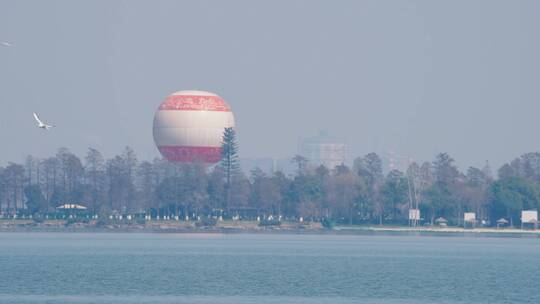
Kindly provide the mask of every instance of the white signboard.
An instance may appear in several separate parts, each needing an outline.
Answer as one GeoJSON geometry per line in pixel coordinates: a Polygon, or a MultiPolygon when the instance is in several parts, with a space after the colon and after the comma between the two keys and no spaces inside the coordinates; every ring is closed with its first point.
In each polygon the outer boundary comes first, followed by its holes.
{"type": "Polygon", "coordinates": [[[420,210],[418,209],[409,209],[409,220],[420,220],[420,210]]]}
{"type": "Polygon", "coordinates": [[[473,212],[468,212],[464,213],[464,221],[467,222],[475,222],[476,220],[475,213],[473,212]]]}
{"type": "Polygon", "coordinates": [[[523,210],[522,213],[521,219],[522,223],[534,223],[538,221],[538,214],[537,210],[523,210]]]}

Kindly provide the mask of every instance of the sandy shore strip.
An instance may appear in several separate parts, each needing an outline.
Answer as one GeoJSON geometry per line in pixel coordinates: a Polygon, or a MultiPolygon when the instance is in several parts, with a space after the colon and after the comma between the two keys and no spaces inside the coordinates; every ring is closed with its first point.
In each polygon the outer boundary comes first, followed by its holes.
{"type": "Polygon", "coordinates": [[[540,230],[532,230],[513,228],[488,228],[484,227],[476,228],[450,227],[414,227],[392,226],[339,226],[334,229],[340,231],[349,231],[360,230],[378,232],[415,232],[438,233],[467,233],[490,234],[525,234],[540,235],[540,230]]]}

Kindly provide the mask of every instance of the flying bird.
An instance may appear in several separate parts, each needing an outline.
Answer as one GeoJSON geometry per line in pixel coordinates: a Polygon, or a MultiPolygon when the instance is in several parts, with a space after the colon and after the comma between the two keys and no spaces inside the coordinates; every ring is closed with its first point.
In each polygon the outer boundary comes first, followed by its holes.
{"type": "Polygon", "coordinates": [[[6,47],[10,47],[13,45],[11,43],[7,42],[1,42],[2,45],[6,47]]]}
{"type": "Polygon", "coordinates": [[[38,128],[45,129],[43,130],[48,130],[54,127],[53,125],[50,125],[42,122],[39,117],[37,113],[34,112],[33,114],[34,118],[37,122],[38,124],[38,128]]]}

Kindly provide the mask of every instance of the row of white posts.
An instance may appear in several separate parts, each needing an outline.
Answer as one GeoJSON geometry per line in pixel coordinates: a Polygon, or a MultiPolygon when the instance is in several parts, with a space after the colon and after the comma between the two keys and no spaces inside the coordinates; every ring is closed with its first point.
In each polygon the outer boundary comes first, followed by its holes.
{"type": "MultiPolygon", "coordinates": [[[[146,220],[174,220],[179,221],[180,219],[179,215],[163,216],[159,216],[153,217],[150,215],[145,215],[144,218],[146,220]]],[[[130,220],[134,219],[134,216],[130,215],[110,215],[108,219],[115,220],[130,220]]],[[[277,216],[270,215],[268,216],[262,216],[264,217],[258,216],[257,221],[259,222],[264,219],[269,220],[273,220],[277,219],[279,221],[283,220],[281,215],[277,216]]],[[[240,220],[240,215],[236,215],[232,217],[232,220],[240,220]]],[[[223,221],[223,216],[216,216],[218,217],[213,217],[219,221],[223,221]]],[[[191,217],[185,216],[184,220],[189,221],[191,217]]],[[[195,218],[199,221],[202,219],[199,215],[195,218]]],[[[304,218],[300,217],[299,221],[302,222],[304,218]]],[[[93,218],[97,219],[98,217],[96,214],[93,218]]]]}
{"type": "MultiPolygon", "coordinates": [[[[177,215],[163,216],[159,216],[153,217],[150,215],[145,215],[144,218],[146,220],[174,220],[179,221],[180,217],[177,215]]],[[[127,214],[129,215],[110,215],[107,217],[111,220],[131,220],[135,219],[135,216],[127,214]]],[[[17,215],[17,214],[10,216],[4,214],[0,214],[0,218],[21,219],[33,219],[33,215],[17,215]]],[[[282,215],[276,216],[270,215],[268,216],[258,216],[257,219],[258,222],[265,219],[268,220],[274,220],[276,219],[280,221],[282,220],[282,215]]],[[[96,214],[85,218],[90,218],[95,220],[99,219],[99,215],[96,214]]],[[[240,220],[240,215],[236,215],[231,218],[234,220],[240,220]]],[[[219,221],[223,221],[223,216],[218,216],[213,218],[217,219],[219,221]]],[[[68,215],[61,218],[75,218],[75,215],[68,215]]],[[[183,219],[186,221],[189,221],[191,217],[187,216],[183,219]]],[[[201,221],[201,216],[196,216],[196,220],[201,221]]],[[[45,215],[45,219],[50,219],[49,215],[45,215]]],[[[299,221],[303,223],[303,219],[301,216],[299,221]]]]}
{"type": "MultiPolygon", "coordinates": [[[[153,217],[150,215],[145,215],[144,218],[146,220],[171,220],[180,221],[180,217],[177,215],[163,216],[159,216],[153,217]]],[[[112,220],[130,220],[135,219],[135,217],[131,215],[109,215],[109,219],[112,220]]],[[[189,216],[185,216],[184,220],[189,222],[190,218],[189,216]]],[[[202,217],[198,216],[195,218],[200,221],[202,217]]],[[[221,221],[223,220],[221,216],[217,218],[221,221]]],[[[96,217],[97,219],[97,214],[96,217]]]]}

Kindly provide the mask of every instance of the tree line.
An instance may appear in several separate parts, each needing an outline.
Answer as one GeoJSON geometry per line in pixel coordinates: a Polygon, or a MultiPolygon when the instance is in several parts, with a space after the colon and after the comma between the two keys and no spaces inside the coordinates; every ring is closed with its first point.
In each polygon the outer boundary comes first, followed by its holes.
{"type": "Polygon", "coordinates": [[[68,203],[84,204],[89,214],[107,216],[113,214],[147,214],[153,217],[174,215],[188,218],[220,214],[226,218],[238,217],[251,218],[268,216],[319,221],[326,219],[349,224],[407,224],[409,208],[419,208],[424,222],[433,224],[436,218],[444,217],[452,224],[460,224],[464,212],[476,212],[477,218],[492,226],[498,218],[505,218],[513,224],[518,224],[522,209],[536,209],[540,207],[540,153],[525,154],[502,166],[494,178],[489,167],[479,168],[471,167],[462,173],[447,153],[438,154],[432,162],[411,163],[406,171],[393,170],[384,174],[381,159],[375,152],[356,158],[352,166],[341,165],[331,169],[322,166],[312,167],[306,158],[298,155],[293,158],[296,173],[288,176],[279,171],[269,174],[256,167],[246,176],[237,165],[237,145],[231,144],[221,163],[210,167],[201,163],[171,163],[159,158],[149,161],[139,161],[134,151],[127,146],[121,154],[106,160],[98,150],[90,148],[82,159],[63,147],[54,156],[40,159],[29,155],[23,164],[10,163],[0,169],[0,201],[1,213],[4,217],[16,214],[41,215],[54,213],[57,206],[68,203]]]}

